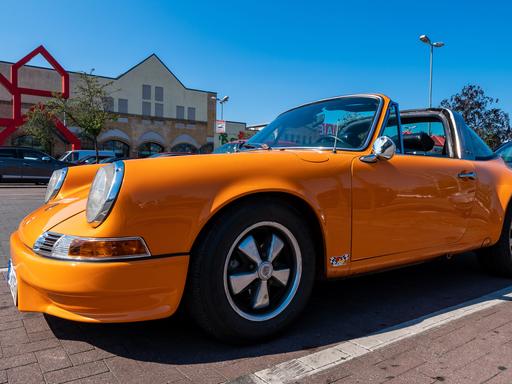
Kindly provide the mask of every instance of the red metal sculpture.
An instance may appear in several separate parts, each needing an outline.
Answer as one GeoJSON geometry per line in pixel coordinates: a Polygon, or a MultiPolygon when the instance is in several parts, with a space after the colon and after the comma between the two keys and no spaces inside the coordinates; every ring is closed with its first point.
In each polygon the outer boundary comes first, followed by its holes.
{"type": "MultiPolygon", "coordinates": [[[[55,93],[53,91],[19,87],[18,82],[18,70],[38,55],[42,55],[53,68],[61,76],[61,90],[58,94],[67,99],[70,93],[69,75],[45,48],[41,45],[23,58],[11,66],[10,75],[10,81],[0,73],[0,83],[12,96],[12,118],[0,118],[0,126],[6,127],[0,133],[0,146],[4,143],[8,136],[12,134],[18,127],[24,124],[26,116],[22,114],[22,95],[29,95],[43,97],[53,97],[55,93]]],[[[72,144],[73,149],[80,149],[80,140],[57,118],[55,118],[55,125],[58,130],[70,144],[72,144]]]]}

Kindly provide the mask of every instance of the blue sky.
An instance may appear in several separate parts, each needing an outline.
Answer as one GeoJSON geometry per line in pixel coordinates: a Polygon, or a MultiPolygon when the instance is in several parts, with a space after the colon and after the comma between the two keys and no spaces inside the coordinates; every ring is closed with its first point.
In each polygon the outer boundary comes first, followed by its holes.
{"type": "Polygon", "coordinates": [[[87,71],[94,67],[97,74],[116,76],[152,53],[156,53],[187,87],[216,91],[231,98],[225,109],[225,119],[255,123],[271,121],[279,112],[301,103],[335,95],[360,92],[380,92],[389,95],[404,108],[422,107],[426,105],[428,93],[428,47],[417,40],[420,34],[426,33],[434,40],[443,40],[447,45],[435,51],[434,104],[458,91],[467,83],[480,84],[488,95],[499,98],[501,107],[512,115],[512,28],[512,1],[371,1],[367,0],[337,1],[180,1],[39,1],[10,2],[3,7],[5,13],[0,24],[0,60],[16,61],[39,44],[44,44],[66,69],[87,71]]]}

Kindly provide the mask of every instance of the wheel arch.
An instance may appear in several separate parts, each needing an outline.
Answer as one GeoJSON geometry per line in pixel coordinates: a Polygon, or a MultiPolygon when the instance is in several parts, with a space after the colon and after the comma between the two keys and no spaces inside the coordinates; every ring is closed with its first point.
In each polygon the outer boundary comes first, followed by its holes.
{"type": "Polygon", "coordinates": [[[290,193],[284,192],[257,192],[246,195],[239,196],[218,209],[206,222],[201,228],[192,245],[191,254],[193,258],[194,251],[208,232],[223,215],[228,214],[231,210],[235,210],[244,205],[248,205],[255,201],[267,200],[276,201],[287,205],[297,210],[305,218],[304,223],[309,227],[315,249],[316,270],[317,278],[325,278],[326,274],[326,247],[324,231],[319,218],[313,207],[300,197],[290,193]]]}

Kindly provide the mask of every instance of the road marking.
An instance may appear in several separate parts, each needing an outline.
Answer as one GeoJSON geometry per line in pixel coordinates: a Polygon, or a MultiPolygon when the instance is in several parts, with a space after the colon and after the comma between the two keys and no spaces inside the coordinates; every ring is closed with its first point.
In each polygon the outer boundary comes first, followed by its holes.
{"type": "Polygon", "coordinates": [[[8,270],[8,268],[6,267],[2,268],[0,268],[0,273],[7,272],[8,270]]]}
{"type": "Polygon", "coordinates": [[[272,367],[235,379],[230,383],[283,384],[317,374],[322,371],[342,364],[354,358],[359,357],[394,343],[443,325],[471,314],[497,305],[512,297],[512,285],[505,288],[466,302],[387,328],[367,336],[349,340],[311,354],[284,362],[272,367]]]}

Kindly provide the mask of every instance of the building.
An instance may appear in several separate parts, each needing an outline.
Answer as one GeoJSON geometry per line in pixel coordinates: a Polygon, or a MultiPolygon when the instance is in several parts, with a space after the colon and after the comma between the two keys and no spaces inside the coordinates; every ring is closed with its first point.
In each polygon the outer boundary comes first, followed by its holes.
{"type": "Polygon", "coordinates": [[[247,131],[253,132],[257,132],[261,130],[266,127],[269,123],[261,123],[259,124],[247,125],[246,128],[247,131]]]}
{"type": "MultiPolygon", "coordinates": [[[[109,108],[118,115],[117,121],[109,123],[98,138],[101,148],[114,150],[120,156],[128,156],[132,157],[143,156],[162,151],[199,152],[208,152],[213,149],[216,114],[216,92],[187,88],[156,55],[153,54],[117,77],[96,76],[100,82],[109,83],[111,95],[106,102],[109,108]]],[[[21,68],[19,75],[19,87],[59,91],[62,78],[52,69],[27,65],[21,68]]],[[[25,134],[22,127],[8,137],[5,145],[19,145],[38,146],[33,138],[25,134]]],[[[9,116],[11,108],[11,95],[0,86],[0,118],[9,116]]],[[[53,152],[54,156],[72,148],[60,135],[55,141],[53,152]]],[[[45,100],[36,96],[22,96],[22,109],[25,113],[31,105],[45,100]]],[[[76,93],[76,86],[80,75],[76,72],[69,72],[71,97],[76,93]]],[[[0,61],[0,73],[8,77],[12,63],[0,61]]],[[[71,131],[78,135],[80,131],[78,127],[68,127],[71,131]]],[[[82,140],[82,148],[91,147],[91,143],[82,140]]]]}

